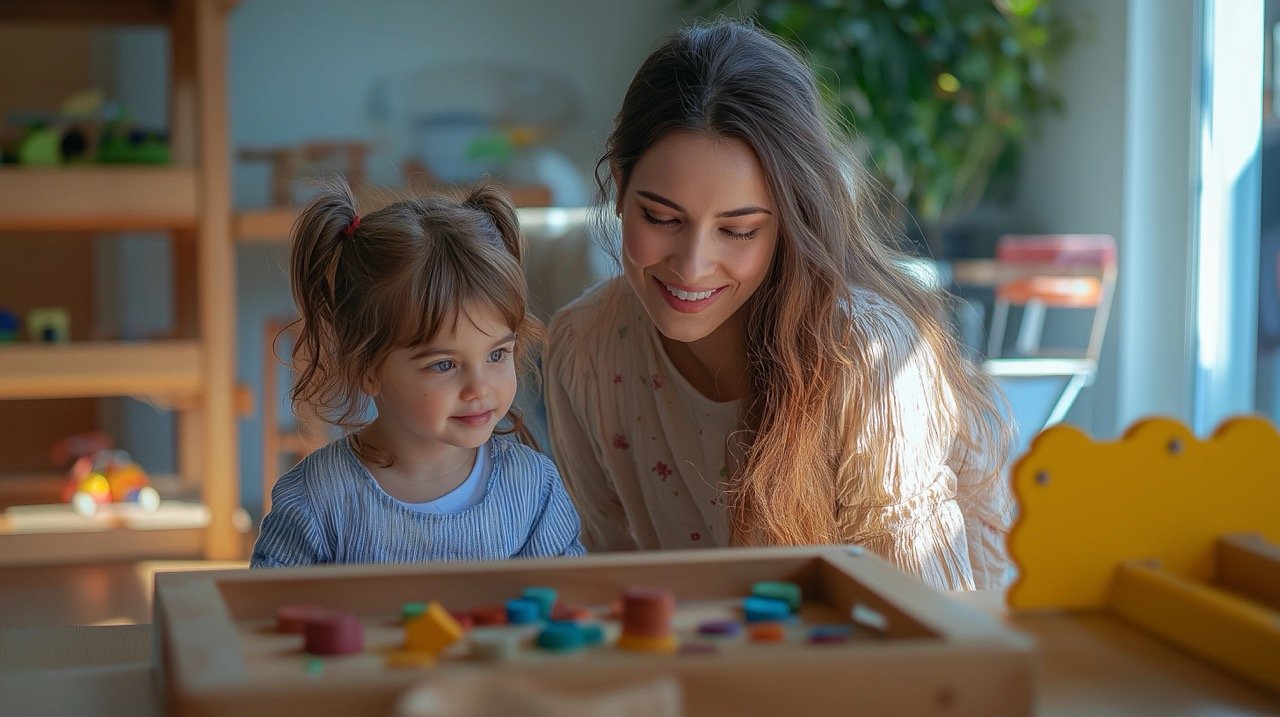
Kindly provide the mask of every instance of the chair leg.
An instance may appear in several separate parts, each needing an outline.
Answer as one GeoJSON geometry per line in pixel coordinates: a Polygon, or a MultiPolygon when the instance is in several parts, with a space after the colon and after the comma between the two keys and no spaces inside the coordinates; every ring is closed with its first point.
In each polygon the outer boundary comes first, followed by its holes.
{"type": "Polygon", "coordinates": [[[1009,308],[1009,302],[1001,300],[997,300],[994,305],[993,310],[991,330],[988,340],[987,353],[987,358],[996,358],[1002,355],[1004,336],[1009,308]]]}
{"type": "Polygon", "coordinates": [[[1032,299],[1025,304],[1015,345],[1016,353],[1021,356],[1028,356],[1036,354],[1039,350],[1046,313],[1046,305],[1041,301],[1032,299]]]}
{"type": "Polygon", "coordinates": [[[1059,397],[1044,424],[1045,428],[1061,422],[1065,417],[1080,392],[1090,381],[1093,376],[1086,374],[1076,374],[1070,378],[1059,397]]]}

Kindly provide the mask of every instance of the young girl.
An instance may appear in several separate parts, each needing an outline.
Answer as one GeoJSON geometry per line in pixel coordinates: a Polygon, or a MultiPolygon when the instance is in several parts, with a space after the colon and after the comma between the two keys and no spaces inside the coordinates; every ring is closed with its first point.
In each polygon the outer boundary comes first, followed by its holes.
{"type": "Polygon", "coordinates": [[[877,220],[872,190],[844,141],[831,132],[810,67],[776,38],[747,24],[726,22],[679,31],[645,59],[627,90],[598,172],[607,207],[620,217],[622,276],[563,309],[553,322],[547,369],[549,424],[557,461],[583,518],[588,545],[602,550],[857,542],[939,588],[962,589],[1000,585],[1008,565],[1002,542],[1010,517],[1008,493],[1000,477],[1010,431],[1000,422],[992,381],[964,359],[941,321],[942,302],[901,270],[877,220]]]}
{"type": "Polygon", "coordinates": [[[523,424],[511,407],[516,388],[516,363],[538,331],[537,321],[526,314],[526,286],[521,263],[523,248],[514,209],[495,188],[479,188],[462,202],[436,197],[402,201],[360,218],[347,185],[339,184],[311,202],[294,225],[290,281],[302,324],[293,359],[302,367],[291,398],[311,403],[348,435],[311,454],[278,480],[252,556],[252,566],[494,559],[582,554],[578,520],[553,463],[534,449],[499,434],[521,433],[523,424]],[[370,398],[376,407],[376,419],[362,423],[370,398]]]}

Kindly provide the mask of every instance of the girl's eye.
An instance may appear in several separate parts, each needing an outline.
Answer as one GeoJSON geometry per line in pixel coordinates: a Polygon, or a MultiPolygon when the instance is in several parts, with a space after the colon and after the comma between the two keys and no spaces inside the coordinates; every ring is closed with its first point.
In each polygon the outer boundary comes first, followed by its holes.
{"type": "Polygon", "coordinates": [[[500,348],[493,351],[489,354],[489,360],[493,363],[499,363],[505,360],[507,356],[512,352],[507,348],[500,348]]]}
{"type": "Polygon", "coordinates": [[[428,366],[427,370],[438,373],[445,373],[453,369],[456,365],[454,361],[445,359],[434,363],[428,366]]]}
{"type": "Polygon", "coordinates": [[[730,237],[734,239],[743,240],[751,239],[756,236],[759,230],[758,229],[752,229],[746,232],[737,232],[730,229],[726,228],[722,230],[730,237]]]}
{"type": "Polygon", "coordinates": [[[669,226],[678,222],[678,219],[674,218],[661,219],[649,212],[649,210],[642,208],[642,217],[646,222],[656,226],[669,226]]]}

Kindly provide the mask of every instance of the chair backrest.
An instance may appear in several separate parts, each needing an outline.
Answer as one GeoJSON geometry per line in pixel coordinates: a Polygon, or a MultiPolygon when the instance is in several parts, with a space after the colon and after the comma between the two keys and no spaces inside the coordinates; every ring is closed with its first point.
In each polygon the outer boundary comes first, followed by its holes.
{"type": "Polygon", "coordinates": [[[994,357],[1002,354],[1005,325],[1010,305],[1026,306],[1020,328],[1018,346],[1023,352],[1038,348],[1044,308],[1094,309],[1094,315],[1084,356],[1096,360],[1099,355],[1113,297],[1117,263],[1117,252],[1114,238],[1109,235],[1093,234],[1059,234],[1055,235],[1004,235],[997,242],[996,259],[1002,273],[1009,277],[997,285],[988,355],[994,357]]]}

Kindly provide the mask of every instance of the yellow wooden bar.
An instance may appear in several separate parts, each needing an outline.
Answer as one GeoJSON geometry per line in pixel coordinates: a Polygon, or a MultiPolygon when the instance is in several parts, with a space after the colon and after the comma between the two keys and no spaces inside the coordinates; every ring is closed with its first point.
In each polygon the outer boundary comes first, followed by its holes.
{"type": "Polygon", "coordinates": [[[1109,607],[1118,615],[1132,623],[1262,685],[1280,692],[1280,613],[1216,588],[1193,582],[1165,572],[1151,564],[1131,562],[1117,565],[1109,598],[1109,607]]]}

